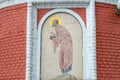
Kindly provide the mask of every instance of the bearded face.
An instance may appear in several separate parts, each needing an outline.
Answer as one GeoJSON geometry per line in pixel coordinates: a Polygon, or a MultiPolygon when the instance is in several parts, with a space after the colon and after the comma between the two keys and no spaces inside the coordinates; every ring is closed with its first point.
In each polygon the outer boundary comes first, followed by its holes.
{"type": "Polygon", "coordinates": [[[52,21],[52,27],[56,27],[58,24],[58,19],[57,21],[56,19],[52,21]]]}

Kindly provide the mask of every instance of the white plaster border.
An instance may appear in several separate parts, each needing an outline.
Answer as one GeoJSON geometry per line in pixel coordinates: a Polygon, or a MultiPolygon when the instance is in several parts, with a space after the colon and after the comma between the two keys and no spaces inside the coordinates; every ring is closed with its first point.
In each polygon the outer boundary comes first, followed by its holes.
{"type": "MultiPolygon", "coordinates": [[[[71,3],[76,2],[84,4],[84,2],[88,2],[91,0],[73,0],[75,1],[71,0],[67,1],[69,0],[0,0],[0,9],[11,6],[19,4],[21,4],[30,2],[35,4],[38,3],[45,3],[46,1],[46,4],[51,3],[57,3],[61,2],[62,3],[63,2],[67,4],[67,3],[71,2],[73,2],[71,3]]],[[[118,0],[95,0],[95,2],[106,3],[107,4],[116,5],[118,0]]],[[[76,6],[75,4],[74,6],[76,6]]],[[[78,5],[79,5],[79,4],[78,3],[78,5]]]]}
{"type": "Polygon", "coordinates": [[[100,3],[98,2],[103,3],[114,5],[118,4],[117,3],[117,0],[96,0],[96,2],[100,3]]]}
{"type": "Polygon", "coordinates": [[[32,67],[33,53],[33,35],[32,28],[33,30],[32,25],[32,21],[33,23],[32,19],[33,13],[32,14],[33,8],[33,7],[32,3],[30,3],[28,4],[27,17],[27,23],[26,36],[26,80],[31,80],[32,78],[32,69],[33,65],[32,67]]]}
{"type": "Polygon", "coordinates": [[[67,1],[69,0],[56,0],[58,1],[54,0],[56,1],[52,0],[48,0],[50,1],[40,1],[42,2],[38,1],[32,3],[35,4],[37,8],[41,8],[39,9],[46,8],[77,8],[75,7],[80,8],[86,8],[89,4],[90,1],[88,0],[83,0],[85,1],[81,0],[73,0],[75,1],[71,0],[67,1]]]}
{"type": "Polygon", "coordinates": [[[96,55],[96,24],[95,9],[95,0],[91,0],[90,4],[89,5],[86,9],[86,13],[87,23],[87,46],[86,44],[87,48],[88,62],[89,60],[88,64],[89,68],[88,66],[89,73],[88,71],[88,77],[87,75],[88,79],[93,80],[97,80],[97,70],[96,55]]]}
{"type": "Polygon", "coordinates": [[[0,9],[7,7],[16,5],[20,4],[27,3],[27,0],[0,0],[0,9]]]}

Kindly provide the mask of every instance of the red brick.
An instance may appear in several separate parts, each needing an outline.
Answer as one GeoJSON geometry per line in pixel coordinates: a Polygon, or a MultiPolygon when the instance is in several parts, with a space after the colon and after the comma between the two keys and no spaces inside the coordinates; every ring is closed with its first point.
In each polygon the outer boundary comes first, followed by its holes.
{"type": "Polygon", "coordinates": [[[96,21],[97,25],[96,23],[97,29],[96,27],[97,32],[96,30],[97,36],[97,79],[100,80],[120,80],[120,61],[119,63],[120,59],[119,57],[120,49],[120,16],[115,15],[115,8],[116,6],[106,4],[98,3],[96,5],[96,21]]]}
{"type": "Polygon", "coordinates": [[[26,40],[25,34],[26,36],[26,25],[27,9],[27,4],[23,4],[15,6],[14,6],[1,9],[0,10],[0,25],[1,23],[0,28],[0,80],[17,80],[22,79],[20,80],[25,80],[25,59],[26,61],[25,56],[26,52],[25,51],[26,46],[24,45],[26,45],[26,41],[25,38],[26,40]],[[21,39],[22,38],[24,39],[21,39]]]}
{"type": "Polygon", "coordinates": [[[74,9],[70,9],[73,10],[75,12],[81,17],[85,24],[86,24],[86,9],[82,8],[80,9],[76,8],[72,8],[74,9]]]}

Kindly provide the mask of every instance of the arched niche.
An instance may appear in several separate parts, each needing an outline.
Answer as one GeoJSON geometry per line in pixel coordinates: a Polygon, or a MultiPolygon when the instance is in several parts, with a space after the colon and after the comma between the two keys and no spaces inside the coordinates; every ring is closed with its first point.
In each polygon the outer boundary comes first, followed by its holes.
{"type": "Polygon", "coordinates": [[[50,20],[51,18],[56,16],[60,18],[62,22],[62,24],[61,25],[65,27],[68,31],[71,37],[72,43],[73,44],[72,47],[73,51],[72,56],[72,70],[66,74],[71,74],[69,75],[73,76],[79,80],[80,79],[84,79],[86,72],[87,57],[85,48],[86,36],[86,28],[84,23],[82,19],[78,14],[71,10],[67,9],[54,9],[46,14],[41,20],[38,26],[37,42],[37,68],[36,66],[37,70],[38,76],[37,78],[43,80],[48,79],[52,80],[51,79],[59,78],[57,77],[62,75],[62,73],[61,72],[59,58],[60,58],[59,54],[60,56],[61,45],[57,48],[56,53],[57,54],[54,54],[53,45],[53,41],[49,39],[50,35],[50,32],[54,32],[55,30],[51,27],[50,22],[50,20]]]}

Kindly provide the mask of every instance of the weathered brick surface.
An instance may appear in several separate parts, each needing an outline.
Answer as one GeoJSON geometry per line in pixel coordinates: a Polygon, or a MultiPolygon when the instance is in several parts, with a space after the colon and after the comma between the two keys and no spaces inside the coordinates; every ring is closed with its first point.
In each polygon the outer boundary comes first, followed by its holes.
{"type": "Polygon", "coordinates": [[[26,4],[22,4],[20,5],[15,6],[4,8],[5,9],[0,9],[0,80],[25,80],[25,63],[26,57],[25,59],[26,55],[26,22],[27,12],[27,8],[26,4]]]}
{"type": "Polygon", "coordinates": [[[120,80],[120,16],[116,16],[115,13],[115,6],[106,4],[101,4],[97,3],[96,6],[96,13],[97,29],[97,76],[98,80],[120,80]]]}

